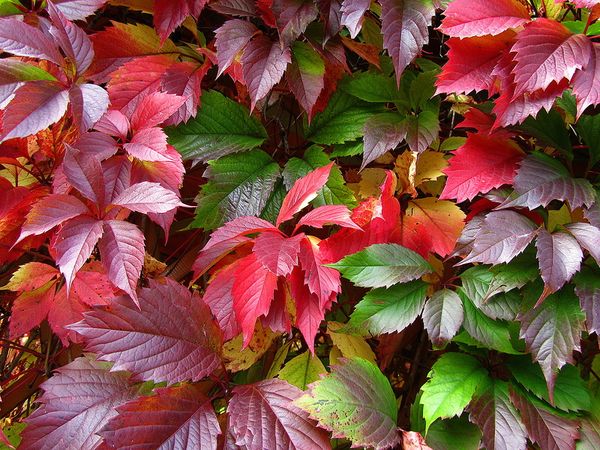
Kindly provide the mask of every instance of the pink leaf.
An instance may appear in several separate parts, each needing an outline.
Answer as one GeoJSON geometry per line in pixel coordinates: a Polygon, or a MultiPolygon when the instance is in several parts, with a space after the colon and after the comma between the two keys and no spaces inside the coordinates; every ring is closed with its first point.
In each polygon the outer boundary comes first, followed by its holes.
{"type": "Polygon", "coordinates": [[[203,300],[210,308],[219,326],[223,333],[223,340],[228,341],[240,334],[242,330],[234,311],[233,296],[232,291],[235,280],[234,276],[239,264],[237,261],[232,264],[219,271],[209,284],[204,294],[203,300]]]}
{"type": "Polygon", "coordinates": [[[69,91],[69,98],[72,115],[78,127],[81,131],[86,131],[94,126],[94,125],[104,114],[107,110],[109,103],[108,93],[101,87],[93,84],[87,84],[75,85],[69,91]]]}
{"type": "Polygon", "coordinates": [[[131,129],[134,131],[157,126],[166,120],[172,115],[185,103],[186,99],[178,95],[169,94],[161,92],[154,92],[141,99],[131,117],[131,129]]]}
{"type": "Polygon", "coordinates": [[[82,133],[77,141],[73,145],[74,148],[82,153],[93,155],[94,157],[103,161],[117,153],[119,147],[116,140],[109,135],[96,131],[90,131],[92,132],[82,133]]]}
{"type": "Polygon", "coordinates": [[[351,228],[357,230],[362,230],[351,218],[351,213],[345,205],[323,205],[311,211],[303,216],[298,222],[296,228],[297,229],[302,226],[308,226],[317,228],[321,228],[328,224],[335,224],[347,228],[351,228]]]}
{"type": "Polygon", "coordinates": [[[207,397],[200,386],[185,384],[177,387],[163,388],[156,389],[156,395],[139,397],[117,408],[118,416],[112,418],[100,433],[107,444],[114,448],[152,448],[159,449],[176,448],[217,449],[217,437],[221,432],[218,420],[211,403],[211,399],[207,397]]]}
{"type": "Polygon", "coordinates": [[[102,167],[105,180],[105,198],[109,204],[123,192],[126,188],[130,186],[132,164],[130,160],[124,156],[111,158],[103,163],[102,167]]]}
{"type": "Polygon", "coordinates": [[[271,41],[265,34],[259,34],[252,39],[246,46],[242,59],[243,75],[246,82],[251,100],[251,110],[253,110],[257,102],[266,96],[271,90],[281,79],[287,66],[291,61],[291,56],[289,48],[282,49],[278,43],[271,41]]]}
{"type": "Polygon", "coordinates": [[[271,9],[276,19],[276,23],[279,33],[280,41],[282,48],[287,47],[301,35],[306,30],[307,26],[317,18],[318,11],[316,6],[313,1],[295,0],[272,0],[271,9]]]}
{"type": "Polygon", "coordinates": [[[135,302],[138,303],[138,298],[136,293],[137,283],[140,276],[144,261],[144,236],[137,226],[127,222],[118,220],[111,220],[103,222],[104,233],[99,245],[102,261],[107,271],[109,279],[118,287],[130,295],[135,302]]]}
{"type": "Polygon", "coordinates": [[[188,62],[174,63],[164,74],[162,81],[162,89],[167,93],[181,96],[186,99],[174,114],[164,122],[167,125],[175,125],[187,121],[191,118],[196,116],[200,104],[201,88],[202,81],[208,69],[206,64],[199,66],[196,64],[188,62]]]}
{"type": "Polygon", "coordinates": [[[105,134],[112,136],[116,136],[124,140],[126,139],[130,126],[128,118],[120,111],[115,109],[111,109],[106,112],[102,118],[95,124],[94,129],[105,134]]]}
{"type": "Polygon", "coordinates": [[[35,327],[39,326],[46,318],[53,304],[55,295],[55,284],[22,292],[15,298],[12,306],[9,327],[9,339],[18,339],[35,327]]]}
{"type": "Polygon", "coordinates": [[[279,230],[272,224],[266,220],[251,216],[242,216],[226,223],[221,227],[213,232],[209,240],[203,249],[203,252],[220,243],[235,238],[246,235],[267,231],[279,232],[279,230]]]}
{"type": "Polygon", "coordinates": [[[197,18],[208,0],[155,0],[154,7],[154,24],[162,41],[166,40],[169,35],[190,15],[197,18]]]}
{"type": "Polygon", "coordinates": [[[66,222],[60,229],[52,243],[52,246],[57,255],[56,262],[66,279],[67,290],[69,290],[73,279],[76,273],[90,257],[96,244],[102,235],[102,222],[88,216],[80,216],[66,222]]]}
{"type": "Polygon", "coordinates": [[[299,256],[300,264],[306,278],[306,284],[310,292],[318,297],[319,301],[319,305],[322,309],[330,300],[332,295],[341,292],[341,286],[340,273],[336,270],[332,268],[324,266],[323,256],[321,254],[318,245],[313,243],[309,238],[304,238],[301,243],[301,251],[299,256]]]}
{"type": "Polygon", "coordinates": [[[221,241],[208,248],[202,250],[197,257],[192,267],[194,274],[194,280],[199,277],[226,255],[238,247],[246,243],[251,242],[251,239],[241,236],[237,236],[230,239],[221,241]]]}
{"type": "Polygon", "coordinates": [[[398,85],[403,71],[421,51],[423,46],[428,40],[428,27],[436,10],[431,3],[418,0],[381,0],[382,14],[382,23],[383,46],[391,56],[396,73],[396,77],[398,85]]]}
{"type": "Polygon", "coordinates": [[[370,7],[370,0],[344,0],[340,10],[342,14],[341,15],[340,25],[345,26],[349,30],[351,39],[355,39],[362,27],[364,15],[370,7]]]}
{"type": "Polygon", "coordinates": [[[6,108],[0,124],[0,142],[9,139],[28,136],[44,129],[61,119],[67,110],[68,102],[68,92],[60,83],[52,81],[38,81],[34,83],[28,83],[17,90],[14,98],[6,108]]]}
{"type": "Polygon", "coordinates": [[[250,254],[239,261],[238,267],[234,275],[235,282],[232,289],[234,309],[243,333],[243,344],[245,348],[249,344],[253,334],[257,318],[267,314],[277,286],[277,276],[263,266],[254,254],[250,254]]]}
{"type": "Polygon", "coordinates": [[[368,164],[384,154],[388,151],[395,149],[405,138],[407,134],[407,127],[401,115],[389,113],[383,113],[371,116],[365,123],[364,128],[364,141],[363,160],[361,164],[360,170],[364,169],[368,164]]]}
{"type": "Polygon", "coordinates": [[[511,49],[516,64],[513,70],[516,88],[512,97],[516,97],[526,92],[533,92],[540,89],[547,89],[552,82],[558,83],[563,79],[571,80],[577,69],[581,69],[587,66],[592,54],[592,48],[591,43],[585,35],[573,35],[565,26],[554,20],[542,18],[528,24],[523,31],[517,34],[516,42],[511,49]]]}
{"type": "Polygon", "coordinates": [[[50,32],[64,53],[75,65],[79,75],[83,74],[90,66],[94,57],[94,52],[91,41],[83,29],[71,23],[51,1],[48,5],[48,9],[52,25],[50,32]]]}
{"type": "Polygon", "coordinates": [[[92,14],[106,3],[106,0],[53,0],[52,3],[70,20],[82,20],[92,14]]]}
{"type": "Polygon", "coordinates": [[[74,279],[72,288],[71,295],[76,297],[79,301],[88,306],[105,305],[110,303],[110,300],[115,297],[120,290],[114,287],[107,276],[99,262],[95,261],[87,264],[83,269],[79,271],[74,279]]]}
{"type": "Polygon", "coordinates": [[[330,449],[329,437],[325,431],[315,426],[308,414],[293,404],[294,400],[300,397],[302,391],[286,382],[278,379],[270,379],[247,385],[236,387],[233,392],[233,396],[228,406],[229,420],[229,426],[236,445],[251,450],[257,450],[281,448],[312,449],[330,449]]]}
{"type": "Polygon", "coordinates": [[[44,198],[35,204],[28,214],[25,223],[22,228],[19,238],[16,243],[31,235],[40,235],[68,220],[88,212],[87,206],[74,196],[58,194],[53,194],[44,198]]]}
{"type": "Polygon", "coordinates": [[[543,297],[546,297],[550,293],[558,291],[564,284],[570,280],[575,273],[579,271],[583,254],[577,240],[567,233],[561,232],[557,232],[551,234],[544,229],[540,229],[536,242],[537,252],[537,258],[539,262],[541,276],[544,281],[545,285],[543,297]]]}
{"type": "Polygon", "coordinates": [[[100,161],[94,155],[84,154],[72,148],[67,145],[62,167],[67,181],[84,196],[96,204],[101,209],[104,205],[104,196],[105,182],[100,161]]]}
{"type": "Polygon", "coordinates": [[[21,449],[63,448],[67,445],[76,448],[97,448],[101,442],[101,437],[97,434],[111,418],[117,415],[115,407],[135,397],[137,389],[130,387],[127,374],[121,373],[109,373],[102,364],[82,357],[57,370],[55,375],[42,384],[44,394],[37,400],[43,405],[33,412],[26,420],[29,425],[22,434],[21,449]]]}
{"type": "Polygon", "coordinates": [[[184,206],[174,192],[163,187],[159,183],[149,182],[140,182],[130,186],[113,199],[112,204],[124,207],[136,212],[145,213],[164,213],[180,206],[184,206]]]}
{"type": "Polygon", "coordinates": [[[58,65],[62,65],[63,59],[54,42],[40,30],[29,25],[15,18],[2,18],[0,21],[0,49],[6,52],[19,56],[38,58],[50,61],[58,65]]]}
{"type": "Polygon", "coordinates": [[[296,181],[284,199],[276,221],[277,226],[286,221],[292,219],[295,214],[304,208],[316,197],[319,190],[325,185],[328,180],[333,163],[318,168],[296,181]]]}
{"type": "Polygon", "coordinates": [[[300,251],[300,241],[305,238],[303,233],[289,238],[277,233],[263,233],[256,238],[253,249],[253,253],[261,264],[275,274],[281,276],[287,276],[298,263],[298,255],[300,251]]]}
{"type": "Polygon", "coordinates": [[[67,289],[64,285],[56,294],[53,300],[48,316],[48,322],[52,330],[60,339],[63,345],[67,347],[71,343],[79,343],[83,340],[73,331],[65,328],[81,320],[85,311],[89,310],[89,306],[80,301],[79,297],[74,293],[72,289],[69,295],[67,295],[67,289]]]}
{"type": "Polygon", "coordinates": [[[238,19],[232,19],[227,21],[219,28],[215,32],[215,44],[217,51],[217,56],[219,69],[217,75],[220,76],[232,63],[236,57],[244,48],[258,30],[251,22],[238,19]]]}
{"type": "Polygon", "coordinates": [[[134,133],[129,143],[123,144],[123,148],[132,156],[143,161],[171,161],[170,157],[167,153],[167,136],[161,128],[156,127],[144,128],[134,133]]]}
{"type": "Polygon", "coordinates": [[[149,288],[142,288],[139,293],[139,307],[127,296],[115,298],[109,306],[100,306],[85,314],[82,321],[69,327],[83,337],[87,350],[98,353],[100,359],[114,362],[113,370],[130,370],[135,380],[152,380],[156,382],[166,382],[170,384],[188,380],[197,381],[213,372],[220,364],[219,355],[222,343],[221,334],[206,304],[178,283],[167,278],[164,284],[150,279],[149,288]]]}
{"type": "Polygon", "coordinates": [[[576,72],[572,79],[573,89],[573,93],[577,100],[577,119],[581,116],[588,106],[600,104],[600,44],[593,42],[591,57],[587,66],[583,69],[576,72]]]}
{"type": "Polygon", "coordinates": [[[490,35],[497,35],[509,29],[518,27],[526,23],[531,19],[526,5],[517,0],[497,0],[487,3],[483,3],[477,0],[454,0],[449,4],[444,13],[445,17],[440,28],[447,35],[460,38],[490,35]]]}

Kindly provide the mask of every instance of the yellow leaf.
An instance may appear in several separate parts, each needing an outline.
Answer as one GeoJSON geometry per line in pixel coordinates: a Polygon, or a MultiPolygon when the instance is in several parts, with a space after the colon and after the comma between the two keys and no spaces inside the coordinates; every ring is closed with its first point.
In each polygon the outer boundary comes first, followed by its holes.
{"type": "Polygon", "coordinates": [[[405,151],[397,158],[393,169],[398,178],[397,191],[400,195],[405,194],[410,194],[413,198],[417,196],[417,193],[415,189],[415,176],[417,164],[415,156],[416,152],[405,151]]]}
{"type": "Polygon", "coordinates": [[[553,232],[555,230],[561,225],[569,223],[573,221],[570,210],[565,203],[559,210],[548,210],[548,219],[547,228],[549,232],[553,232]]]}
{"type": "Polygon", "coordinates": [[[242,349],[243,339],[241,334],[224,344],[223,349],[223,356],[225,360],[225,366],[229,371],[236,372],[248,369],[258,361],[270,347],[278,335],[278,334],[272,331],[268,328],[263,328],[260,322],[257,322],[253,336],[247,348],[242,349]]]}
{"type": "Polygon", "coordinates": [[[338,322],[328,322],[328,330],[327,332],[333,343],[340,351],[344,358],[350,358],[355,356],[360,357],[376,364],[376,356],[369,345],[364,338],[338,332],[345,325],[338,322]]]}
{"type": "Polygon", "coordinates": [[[319,379],[320,374],[326,373],[326,369],[318,357],[306,351],[287,362],[283,368],[278,372],[278,378],[285,380],[302,390],[306,390],[307,385],[319,379]]]}
{"type": "Polygon", "coordinates": [[[386,175],[386,171],[382,169],[376,168],[365,168],[361,173],[361,180],[359,184],[358,196],[364,199],[375,196],[376,197],[380,195],[380,187],[384,180],[386,175]]]}
{"type": "Polygon", "coordinates": [[[448,162],[445,158],[443,153],[427,150],[419,155],[416,162],[416,168],[414,178],[414,184],[416,187],[420,186],[423,182],[435,180],[444,175],[442,170],[448,166],[448,162]]]}

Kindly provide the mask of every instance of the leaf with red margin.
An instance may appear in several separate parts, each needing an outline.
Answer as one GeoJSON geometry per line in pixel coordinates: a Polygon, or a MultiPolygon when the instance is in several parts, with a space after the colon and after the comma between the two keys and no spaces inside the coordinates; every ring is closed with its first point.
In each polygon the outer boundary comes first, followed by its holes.
{"type": "Polygon", "coordinates": [[[313,1],[297,0],[272,0],[272,4],[271,9],[276,19],[276,22],[282,48],[287,47],[301,35],[306,29],[309,24],[317,18],[318,13],[318,9],[313,1]]]}
{"type": "Polygon", "coordinates": [[[257,34],[246,46],[241,61],[243,70],[243,74],[251,100],[251,110],[253,110],[257,102],[266,96],[271,90],[281,79],[285,71],[287,66],[291,61],[291,53],[289,48],[282,49],[279,43],[273,41],[264,34],[257,34]]]}
{"type": "Polygon", "coordinates": [[[167,278],[163,283],[149,279],[149,287],[139,289],[139,307],[127,296],[118,297],[107,306],[99,306],[86,313],[83,320],[69,327],[83,337],[87,350],[98,353],[100,360],[115,362],[112,370],[130,370],[135,380],[175,383],[183,381],[197,381],[208,375],[220,365],[220,355],[222,340],[220,331],[207,305],[197,296],[193,295],[179,283],[167,278]]]}
{"type": "Polygon", "coordinates": [[[129,385],[127,373],[112,373],[105,369],[104,364],[81,357],[57,370],[55,375],[43,383],[41,387],[45,392],[38,400],[42,405],[26,419],[28,425],[22,434],[21,449],[46,448],[64,448],[66,443],[77,448],[96,448],[101,442],[101,438],[97,433],[111,418],[117,415],[115,408],[136,396],[136,389],[129,385]]]}
{"type": "Polygon", "coordinates": [[[59,82],[41,80],[34,83],[28,83],[18,89],[13,99],[4,111],[0,125],[0,142],[10,139],[32,135],[46,128],[61,119],[67,110],[68,102],[68,92],[59,82]]]}
{"type": "Polygon", "coordinates": [[[575,273],[579,271],[583,257],[583,254],[577,240],[569,234],[564,232],[556,232],[551,234],[543,228],[539,230],[536,242],[537,254],[541,275],[545,285],[544,293],[538,302],[544,298],[550,293],[558,291],[564,284],[570,280],[575,273]]]}
{"type": "Polygon", "coordinates": [[[510,398],[514,406],[520,411],[523,423],[532,442],[539,444],[541,448],[552,450],[564,450],[569,449],[574,450],[576,446],[576,441],[579,437],[578,422],[555,410],[552,411],[536,398],[519,393],[514,388],[510,388],[510,398]]]}
{"type": "Polygon", "coordinates": [[[35,203],[28,214],[20,235],[16,243],[31,235],[39,235],[51,230],[53,228],[70,219],[89,212],[87,206],[74,196],[59,194],[52,194],[35,203]]]}
{"type": "Polygon", "coordinates": [[[182,62],[172,65],[164,74],[162,80],[162,89],[168,93],[178,95],[184,97],[185,101],[175,113],[165,121],[165,125],[176,125],[183,122],[187,122],[191,118],[196,116],[200,104],[201,88],[201,84],[204,77],[210,66],[206,63],[201,66],[190,62],[182,62]]]}
{"type": "Polygon", "coordinates": [[[316,228],[321,228],[328,224],[334,224],[342,227],[355,229],[356,230],[363,230],[351,218],[351,213],[345,205],[323,205],[311,211],[303,216],[298,222],[296,228],[297,229],[302,226],[308,226],[316,228]]]}
{"type": "Polygon", "coordinates": [[[524,93],[548,88],[552,82],[558,83],[563,79],[571,80],[577,69],[586,67],[592,54],[592,48],[590,40],[584,35],[571,33],[565,26],[554,20],[540,18],[524,26],[524,30],[517,34],[516,42],[511,48],[516,64],[513,70],[515,87],[514,98],[524,93]]]}
{"type": "Polygon", "coordinates": [[[577,119],[580,117],[588,106],[600,104],[600,44],[593,42],[591,57],[587,66],[583,69],[576,72],[572,79],[573,93],[577,100],[577,119]]]}
{"type": "Polygon", "coordinates": [[[60,66],[63,62],[63,58],[55,44],[48,36],[38,29],[22,21],[15,18],[2,18],[0,21],[0,48],[5,52],[15,54],[13,55],[44,59],[50,61],[60,66]]]}
{"type": "Polygon", "coordinates": [[[293,404],[293,401],[300,397],[302,393],[297,387],[291,385],[285,381],[277,379],[271,379],[236,387],[233,391],[233,396],[228,405],[229,427],[236,444],[248,450],[262,450],[268,448],[327,449],[331,449],[328,435],[325,431],[317,427],[308,414],[293,404]]]}
{"type": "Polygon", "coordinates": [[[581,222],[579,223],[574,223],[566,225],[565,227],[575,238],[581,247],[587,250],[600,265],[600,229],[592,225],[581,222]]]}
{"type": "Polygon", "coordinates": [[[468,94],[473,91],[477,92],[490,89],[494,82],[493,71],[503,54],[508,51],[514,41],[515,33],[510,30],[498,36],[486,36],[460,39],[451,37],[446,43],[448,47],[448,60],[442,67],[442,71],[436,80],[437,94],[448,93],[461,93],[468,94]]]}
{"type": "Polygon", "coordinates": [[[299,259],[301,268],[305,275],[305,282],[310,292],[318,297],[319,301],[319,305],[322,309],[330,300],[332,295],[341,292],[341,285],[340,274],[337,270],[324,266],[324,258],[320,251],[318,244],[314,243],[310,238],[306,238],[301,241],[299,259]]]}
{"type": "Polygon", "coordinates": [[[104,222],[103,227],[104,233],[99,245],[101,258],[110,279],[114,285],[126,292],[137,304],[139,303],[136,292],[137,284],[144,262],[144,235],[136,225],[120,220],[109,220],[104,222]]]}
{"type": "Polygon", "coordinates": [[[521,323],[520,337],[525,340],[528,352],[532,353],[533,359],[539,363],[547,383],[551,402],[553,401],[554,387],[557,375],[561,367],[568,363],[574,364],[573,351],[579,351],[581,333],[584,329],[585,314],[580,308],[578,299],[574,293],[572,287],[568,286],[546,298],[540,306],[528,309],[526,313],[520,314],[518,318],[521,323]]]}
{"type": "Polygon", "coordinates": [[[445,17],[440,27],[441,31],[449,36],[463,38],[499,34],[509,29],[518,27],[530,21],[530,16],[527,6],[518,0],[498,0],[488,3],[483,3],[477,0],[454,0],[449,4],[444,13],[445,17]]]}
{"type": "Polygon", "coordinates": [[[60,229],[51,242],[51,248],[56,254],[56,262],[65,277],[67,288],[69,291],[73,279],[76,273],[90,257],[96,244],[102,235],[103,230],[101,221],[88,216],[80,216],[66,222],[60,229]]]}
{"type": "Polygon", "coordinates": [[[296,181],[284,199],[276,221],[277,226],[286,221],[292,219],[295,214],[300,211],[308,205],[310,201],[316,197],[319,190],[327,183],[333,162],[318,168],[296,181]]]}
{"type": "Polygon", "coordinates": [[[325,64],[315,49],[308,44],[298,41],[293,44],[292,51],[292,62],[285,74],[289,87],[301,106],[307,112],[309,124],[312,119],[317,101],[325,85],[325,64]]]}
{"type": "Polygon", "coordinates": [[[219,66],[217,77],[221,75],[233,62],[238,54],[242,51],[254,35],[259,30],[251,22],[238,19],[232,19],[227,21],[219,28],[215,32],[215,44],[217,51],[218,66],[219,66]]]}
{"type": "Polygon", "coordinates": [[[455,199],[459,202],[472,199],[480,193],[486,193],[492,189],[497,188],[505,184],[512,185],[515,176],[520,162],[524,156],[523,152],[515,143],[503,136],[489,135],[478,133],[468,133],[466,143],[453,152],[454,156],[449,161],[449,166],[442,171],[448,178],[439,199],[455,199]]]}
{"type": "Polygon", "coordinates": [[[93,127],[96,122],[102,117],[107,110],[109,105],[109,97],[107,92],[102,87],[92,84],[87,83],[79,85],[73,85],[69,91],[69,98],[71,113],[77,127],[83,132],[93,127]]]}
{"type": "Polygon", "coordinates": [[[431,3],[420,0],[381,0],[382,14],[382,23],[383,46],[391,56],[396,73],[396,78],[399,86],[401,76],[404,70],[422,50],[424,44],[428,41],[429,33],[428,27],[435,13],[435,9],[431,3]]]}
{"type": "Polygon", "coordinates": [[[300,251],[300,243],[305,237],[303,233],[288,238],[278,233],[263,233],[254,240],[253,253],[261,264],[275,274],[279,276],[287,276],[298,263],[298,255],[300,251]]]}
{"type": "Polygon", "coordinates": [[[223,333],[223,340],[228,341],[240,334],[242,330],[234,311],[233,298],[232,290],[234,285],[234,276],[239,264],[239,260],[221,270],[211,280],[204,293],[203,300],[210,308],[219,326],[223,333]]]}
{"type": "Polygon", "coordinates": [[[154,24],[159,35],[162,41],[166,40],[171,33],[179,26],[180,26],[187,17],[191,16],[197,19],[208,0],[155,0],[154,5],[154,24]]]}
{"type": "Polygon", "coordinates": [[[113,199],[112,204],[124,207],[133,211],[144,213],[164,213],[180,206],[184,206],[174,192],[165,188],[158,183],[150,182],[140,182],[130,186],[113,199]]]}
{"type": "Polygon", "coordinates": [[[131,116],[130,122],[131,128],[134,132],[140,130],[158,126],[170,117],[185,103],[186,99],[182,96],[170,94],[162,92],[153,92],[142,98],[137,105],[131,116]]]}
{"type": "Polygon", "coordinates": [[[365,12],[370,9],[370,0],[344,0],[340,10],[341,13],[340,26],[346,26],[352,39],[355,39],[362,27],[365,12]]]}
{"type": "Polygon", "coordinates": [[[392,113],[382,113],[371,116],[365,123],[364,128],[364,138],[363,160],[360,167],[360,170],[364,169],[368,164],[384,154],[388,151],[393,150],[404,140],[407,134],[407,126],[401,115],[392,113]]]}
{"type": "Polygon", "coordinates": [[[198,448],[217,449],[217,437],[222,433],[210,399],[206,395],[200,386],[185,384],[177,387],[160,388],[155,391],[156,395],[137,398],[127,403],[117,407],[118,415],[110,420],[99,434],[103,437],[105,442],[113,448],[198,448]]]}
{"type": "Polygon", "coordinates": [[[82,20],[92,14],[106,3],[107,0],[53,0],[52,3],[70,20],[82,20]]]}
{"type": "Polygon", "coordinates": [[[267,231],[280,232],[273,224],[261,218],[250,216],[242,216],[226,223],[218,229],[213,232],[209,240],[203,249],[201,253],[222,242],[226,241],[246,235],[267,231]]]}
{"type": "Polygon", "coordinates": [[[95,156],[82,153],[74,149],[67,144],[62,166],[63,172],[67,182],[82,194],[82,195],[96,204],[98,208],[103,208],[104,204],[104,194],[105,184],[101,163],[95,156]]]}
{"type": "Polygon", "coordinates": [[[239,262],[238,267],[234,275],[235,282],[232,289],[234,310],[243,332],[243,348],[247,347],[253,335],[256,321],[258,317],[267,315],[277,286],[277,276],[262,265],[255,255],[251,254],[242,258],[239,262]]]}

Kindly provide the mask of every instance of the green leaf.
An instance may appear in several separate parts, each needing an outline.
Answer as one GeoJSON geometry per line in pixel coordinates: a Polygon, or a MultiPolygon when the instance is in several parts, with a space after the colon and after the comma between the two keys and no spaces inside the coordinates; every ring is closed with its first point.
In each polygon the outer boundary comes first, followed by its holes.
{"type": "Polygon", "coordinates": [[[333,437],[343,437],[352,441],[353,446],[375,447],[379,449],[388,448],[399,444],[399,436],[397,428],[397,412],[396,399],[389,381],[377,366],[361,358],[352,358],[341,365],[333,366],[330,374],[310,385],[308,392],[295,401],[296,405],[308,412],[313,419],[318,421],[319,426],[333,432],[333,437]]]}
{"type": "MultiPolygon", "coordinates": [[[[316,198],[310,202],[314,207],[333,204],[343,204],[353,209],[357,203],[353,193],[347,186],[340,170],[338,166],[334,165],[331,169],[330,175],[326,184],[318,193],[316,198]]],[[[295,181],[319,167],[325,166],[331,162],[329,158],[319,146],[312,146],[306,150],[302,159],[298,158],[290,158],[283,171],[283,178],[285,186],[289,190],[293,185],[295,181]]]]}
{"type": "Polygon", "coordinates": [[[287,192],[282,179],[278,179],[270,195],[260,216],[262,218],[274,224],[276,220],[287,192]]]}
{"type": "Polygon", "coordinates": [[[440,128],[438,115],[439,113],[439,101],[434,105],[430,102],[423,106],[423,110],[419,113],[415,115],[407,115],[406,120],[407,132],[406,141],[411,151],[419,152],[420,153],[426,150],[438,137],[440,128]]]}
{"type": "MultiPolygon", "coordinates": [[[[556,380],[554,395],[554,406],[565,411],[578,411],[582,410],[589,411],[591,407],[591,397],[584,381],[581,377],[577,368],[571,365],[565,365],[560,371],[556,380]]],[[[539,365],[531,363],[530,357],[523,357],[510,360],[507,365],[513,376],[523,387],[538,397],[550,403],[550,398],[544,376],[539,365]]]]}
{"type": "Polygon", "coordinates": [[[57,80],[53,75],[38,67],[21,61],[9,59],[4,59],[0,67],[0,79],[4,80],[8,84],[21,82],[42,80],[57,81],[57,80]]]}
{"type": "Polygon", "coordinates": [[[22,14],[22,12],[15,6],[20,4],[21,3],[15,0],[0,0],[0,17],[5,16],[20,14],[22,14]]]}
{"type": "Polygon", "coordinates": [[[573,157],[569,133],[567,129],[564,121],[560,114],[555,110],[546,111],[542,109],[535,118],[529,116],[519,128],[528,134],[536,138],[545,145],[551,146],[560,151],[564,155],[570,159],[573,157]]]}
{"type": "Polygon", "coordinates": [[[576,129],[585,145],[589,147],[590,162],[590,166],[596,164],[600,159],[600,115],[596,115],[592,116],[588,115],[583,115],[578,121],[576,125],[576,129]]]}
{"type": "Polygon", "coordinates": [[[347,325],[349,329],[363,329],[374,335],[401,331],[413,322],[421,312],[426,299],[427,284],[419,280],[395,285],[388,289],[381,288],[370,291],[365,296],[356,306],[347,325]]]}
{"type": "Polygon", "coordinates": [[[429,379],[422,388],[421,402],[427,430],[437,418],[449,418],[456,415],[460,415],[471,400],[479,385],[487,381],[488,377],[487,371],[482,367],[478,360],[468,355],[460,353],[446,353],[434,364],[428,375],[429,379]]]}
{"type": "Polygon", "coordinates": [[[190,226],[194,228],[215,229],[223,223],[238,217],[247,215],[259,216],[267,204],[271,193],[279,176],[279,166],[270,156],[261,150],[254,150],[236,155],[229,155],[217,160],[211,161],[205,175],[209,180],[202,188],[197,198],[196,217],[190,226]]]}
{"type": "Polygon", "coordinates": [[[358,155],[363,153],[364,149],[364,144],[362,140],[361,141],[351,142],[347,142],[349,143],[335,145],[333,151],[329,154],[332,158],[353,156],[358,155]]]}
{"type": "Polygon", "coordinates": [[[277,376],[302,390],[306,390],[308,384],[317,381],[321,377],[318,375],[328,373],[319,358],[315,355],[312,355],[309,350],[295,357],[286,363],[284,367],[279,372],[277,376]]]}
{"type": "Polygon", "coordinates": [[[438,75],[437,71],[426,71],[418,74],[416,78],[412,81],[409,92],[410,106],[413,110],[417,111],[421,109],[435,94],[436,89],[434,84],[438,75]]]}
{"type": "Polygon", "coordinates": [[[355,140],[363,135],[363,130],[366,120],[374,114],[384,110],[377,105],[367,103],[347,94],[339,89],[331,98],[325,110],[315,116],[305,133],[307,139],[313,142],[321,144],[338,144],[355,140]]]}
{"type": "Polygon", "coordinates": [[[255,118],[251,116],[245,107],[216,91],[203,91],[201,99],[201,106],[196,117],[183,124],[165,129],[169,137],[169,143],[177,149],[185,160],[193,159],[205,162],[233,153],[251,149],[260,146],[267,137],[266,131],[260,122],[255,118]]]}
{"type": "MultiPolygon", "coordinates": [[[[2,428],[2,430],[9,441],[14,447],[14,448],[18,448],[21,441],[21,435],[27,424],[22,422],[14,422],[10,425],[6,426],[2,428]]],[[[9,447],[4,444],[0,444],[0,450],[9,449],[9,447]]]]}
{"type": "Polygon", "coordinates": [[[338,270],[342,275],[358,286],[365,287],[389,287],[397,283],[403,283],[419,278],[424,274],[432,272],[431,266],[420,255],[409,249],[397,244],[374,244],[335,263],[327,265],[338,270]]]}
{"type": "Polygon", "coordinates": [[[481,432],[478,427],[472,424],[464,417],[441,420],[436,420],[428,430],[426,442],[433,450],[478,450],[481,439],[481,432]]]}
{"type": "Polygon", "coordinates": [[[356,72],[351,78],[347,78],[340,84],[339,88],[348,94],[358,98],[367,102],[380,103],[406,102],[406,100],[401,95],[396,86],[396,82],[394,78],[385,75],[381,73],[373,72],[356,72]]]}

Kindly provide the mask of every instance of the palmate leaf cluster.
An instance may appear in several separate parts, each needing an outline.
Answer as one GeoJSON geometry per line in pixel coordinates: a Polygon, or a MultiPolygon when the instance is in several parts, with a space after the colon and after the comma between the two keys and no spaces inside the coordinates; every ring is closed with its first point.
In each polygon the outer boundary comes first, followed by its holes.
{"type": "Polygon", "coordinates": [[[600,449],[600,114],[600,2],[596,0],[446,0],[152,0],[0,0],[0,296],[2,445],[24,448],[83,448],[322,449],[350,447],[424,449],[600,449]]]}

